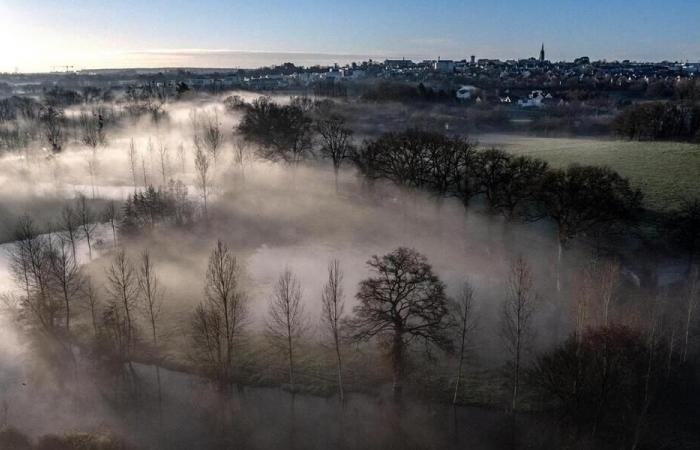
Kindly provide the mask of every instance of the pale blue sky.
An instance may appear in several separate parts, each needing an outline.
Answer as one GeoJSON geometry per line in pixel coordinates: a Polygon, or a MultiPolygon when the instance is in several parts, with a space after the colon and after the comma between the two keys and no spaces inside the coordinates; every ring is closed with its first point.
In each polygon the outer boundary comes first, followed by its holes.
{"type": "MultiPolygon", "coordinates": [[[[181,0],[115,1],[0,0],[0,70],[50,70],[50,66],[70,64],[86,68],[98,67],[178,65],[223,66],[256,64],[257,60],[243,58],[227,51],[330,54],[313,56],[330,62],[349,58],[341,55],[425,58],[465,58],[472,54],[482,57],[514,58],[536,56],[541,42],[545,43],[549,59],[558,60],[587,55],[593,58],[651,60],[700,60],[700,0],[597,0],[579,1],[509,0],[357,1],[263,0],[254,1],[210,0],[188,1],[181,0]]],[[[301,55],[266,55],[271,60],[311,60],[301,55]]]]}

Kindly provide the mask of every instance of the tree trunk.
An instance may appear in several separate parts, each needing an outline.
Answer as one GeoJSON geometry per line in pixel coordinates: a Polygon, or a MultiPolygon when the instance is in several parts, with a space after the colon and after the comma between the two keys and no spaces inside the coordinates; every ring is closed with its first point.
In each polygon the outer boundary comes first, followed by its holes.
{"type": "Polygon", "coordinates": [[[288,327],[287,331],[288,345],[288,351],[289,373],[289,378],[290,388],[293,394],[294,392],[294,381],[293,348],[292,335],[291,331],[290,320],[288,316],[287,323],[288,327]]]}
{"type": "Polygon", "coordinates": [[[344,391],[342,377],[342,364],[340,348],[338,336],[336,336],[335,341],[337,361],[337,370],[339,395],[341,403],[345,402],[344,401],[344,391]]]}
{"type": "Polygon", "coordinates": [[[392,391],[395,399],[399,399],[401,397],[402,389],[403,367],[403,360],[404,344],[401,333],[397,331],[394,336],[392,346],[392,355],[393,383],[392,391]]]}
{"type": "Polygon", "coordinates": [[[461,339],[460,348],[458,370],[457,378],[453,398],[453,405],[457,404],[459,390],[462,376],[464,355],[464,350],[466,337],[467,319],[468,319],[466,313],[464,315],[464,321],[462,325],[461,339]]]}

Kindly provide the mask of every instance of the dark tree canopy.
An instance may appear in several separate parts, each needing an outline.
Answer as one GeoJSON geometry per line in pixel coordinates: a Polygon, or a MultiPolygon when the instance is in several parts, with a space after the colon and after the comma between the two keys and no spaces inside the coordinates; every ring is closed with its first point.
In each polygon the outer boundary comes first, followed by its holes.
{"type": "Polygon", "coordinates": [[[350,156],[352,145],[351,141],[352,131],[346,127],[344,119],[339,116],[334,115],[317,121],[316,128],[322,140],[321,153],[324,157],[331,159],[334,168],[337,173],[343,161],[350,156]]]}
{"type": "Polygon", "coordinates": [[[400,133],[388,133],[373,141],[367,142],[355,155],[355,162],[364,175],[376,179],[388,179],[400,185],[418,188],[426,188],[443,195],[456,195],[462,197],[469,197],[471,189],[468,180],[468,171],[474,160],[475,146],[472,142],[456,137],[449,137],[439,133],[411,129],[400,133]]]}
{"type": "Polygon", "coordinates": [[[672,242],[688,255],[688,270],[692,267],[695,262],[695,258],[700,249],[700,200],[695,199],[683,201],[680,207],[669,215],[664,225],[672,242]]]}
{"type": "Polygon", "coordinates": [[[635,330],[619,325],[586,330],[580,338],[572,335],[568,340],[550,352],[540,356],[529,374],[529,382],[536,388],[556,400],[564,418],[574,423],[578,428],[593,429],[612,432],[617,440],[622,436],[632,436],[632,430],[638,423],[638,413],[645,408],[644,403],[649,401],[652,392],[657,392],[661,387],[669,388],[674,380],[667,378],[666,368],[668,353],[661,339],[650,343],[649,337],[635,330]]]}
{"type": "Polygon", "coordinates": [[[245,110],[245,114],[237,130],[248,140],[257,143],[262,147],[261,151],[263,156],[270,159],[294,163],[300,162],[311,149],[311,120],[300,107],[292,105],[279,105],[273,102],[268,98],[262,97],[253,101],[245,110]]]}
{"type": "Polygon", "coordinates": [[[472,165],[472,175],[476,193],[483,194],[491,209],[500,212],[510,220],[518,216],[525,217],[529,213],[528,208],[535,199],[548,168],[548,164],[542,160],[525,156],[515,156],[499,149],[488,149],[477,154],[476,163],[472,165]]]}
{"type": "Polygon", "coordinates": [[[136,192],[124,203],[119,229],[122,233],[134,233],[146,229],[152,229],[159,224],[164,223],[176,225],[185,225],[191,222],[193,215],[193,208],[187,196],[187,187],[180,181],[171,181],[168,187],[164,189],[149,186],[143,191],[136,192]]]}
{"type": "Polygon", "coordinates": [[[603,167],[571,165],[567,170],[549,170],[542,180],[542,187],[538,195],[543,215],[552,219],[558,227],[558,239],[562,244],[581,234],[593,231],[599,227],[631,221],[641,207],[642,193],[631,188],[628,181],[612,170],[603,167]]]}

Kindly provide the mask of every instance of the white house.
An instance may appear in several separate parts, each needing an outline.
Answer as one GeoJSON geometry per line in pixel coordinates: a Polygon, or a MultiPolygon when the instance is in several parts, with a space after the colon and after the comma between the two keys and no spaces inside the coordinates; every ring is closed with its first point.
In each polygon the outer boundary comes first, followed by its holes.
{"type": "Polygon", "coordinates": [[[523,108],[530,108],[534,107],[537,108],[541,108],[544,104],[544,100],[550,100],[553,98],[551,94],[547,93],[546,94],[541,90],[534,90],[529,94],[527,99],[522,99],[518,101],[519,106],[523,108]]]}
{"type": "Polygon", "coordinates": [[[468,85],[464,85],[457,91],[456,96],[458,100],[470,100],[474,98],[478,93],[478,88],[474,86],[468,85]]]}

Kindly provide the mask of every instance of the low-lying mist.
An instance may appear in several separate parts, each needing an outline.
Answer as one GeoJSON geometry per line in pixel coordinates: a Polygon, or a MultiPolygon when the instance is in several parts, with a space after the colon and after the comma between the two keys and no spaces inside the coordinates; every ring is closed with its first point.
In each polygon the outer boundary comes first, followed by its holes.
{"type": "MultiPolygon", "coordinates": [[[[565,280],[592,257],[591,251],[573,244],[559,265],[556,233],[548,223],[514,223],[484,212],[478,203],[468,207],[455,198],[444,198],[378,181],[367,181],[348,164],[336,174],[330,165],[317,161],[293,165],[256,158],[256,148],[232,132],[241,117],[224,109],[219,97],[167,104],[164,116],[156,122],[149,118],[126,121],[107,129],[106,144],[94,148],[73,143],[57,154],[38,146],[0,158],[0,237],[4,242],[0,259],[0,291],[8,291],[8,303],[16,296],[8,261],[16,221],[23,213],[31,214],[43,232],[60,231],[58,219],[62,209],[83,194],[98,212],[112,201],[120,208],[130,195],[148,185],[167,187],[172,179],[187,186],[187,198],[202,215],[202,192],[194,164],[193,138],[198,120],[216,120],[224,131],[223,145],[212,163],[207,218],[185,228],[159,227],[137,236],[114,238],[108,225],[99,226],[91,259],[83,246],[78,258],[102,296],[106,296],[107,271],[118,243],[134,262],[146,248],[153,259],[163,291],[160,338],[168,342],[165,353],[171,367],[162,374],[164,405],[162,419],[155,418],[153,393],[146,386],[153,381],[151,366],[137,363],[134,376],[144,382],[142,397],[134,405],[125,403],[106,386],[120,381],[101,372],[98,376],[81,370],[88,360],[79,354],[75,379],[66,381],[52,375],[34,350],[37,345],[8,315],[3,319],[0,337],[0,389],[3,399],[0,424],[10,424],[34,436],[51,432],[106,427],[141,444],[172,448],[194,448],[192,443],[214,442],[211,432],[226,423],[219,415],[230,414],[236,425],[228,439],[239,438],[232,446],[251,448],[326,448],[342,444],[341,448],[462,448],[469,445],[498,448],[503,443],[497,435],[503,419],[499,412],[464,409],[451,413],[446,407],[407,403],[401,418],[383,396],[377,399],[356,392],[341,413],[332,399],[295,396],[269,388],[236,393],[227,403],[198,376],[175,370],[186,362],[190,316],[203,299],[207,261],[218,240],[227,243],[240,264],[251,311],[248,329],[257,334],[265,331],[270,299],[280,274],[287,268],[298,277],[310,336],[320,335],[321,296],[329,262],[337,258],[342,268],[347,314],[353,311],[358,284],[370,274],[366,261],[373,255],[383,255],[399,247],[410,247],[425,255],[451,296],[456,298],[467,280],[473,287],[479,331],[471,342],[472,354],[484,367],[497,368],[504,364],[499,320],[512,262],[522,256],[531,266],[540,303],[535,321],[534,351],[547,350],[570,334],[571,282],[557,290],[557,276],[565,280]],[[469,436],[455,424],[479,423],[478,431],[469,436]],[[401,440],[390,437],[398,429],[401,440]]],[[[76,321],[85,331],[91,327],[86,316],[76,321]]]]}

